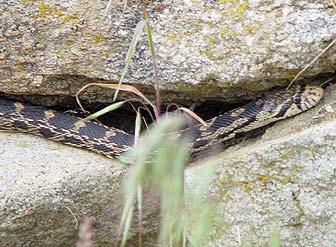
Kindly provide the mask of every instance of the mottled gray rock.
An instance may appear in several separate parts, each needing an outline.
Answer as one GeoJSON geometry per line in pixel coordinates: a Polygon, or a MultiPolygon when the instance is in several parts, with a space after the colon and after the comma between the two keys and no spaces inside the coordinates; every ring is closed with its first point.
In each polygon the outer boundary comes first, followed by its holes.
{"type": "MultiPolygon", "coordinates": [[[[317,55],[334,39],[336,32],[336,22],[335,11],[330,1],[287,0],[271,1],[226,1],[222,0],[214,1],[168,1],[150,2],[147,8],[150,14],[153,36],[156,47],[159,78],[162,83],[163,101],[192,101],[210,99],[222,99],[236,101],[238,96],[249,97],[252,91],[259,91],[278,84],[284,84],[317,55]]],[[[117,81],[124,66],[124,61],[136,24],[143,18],[140,9],[129,0],[125,12],[123,4],[115,1],[105,16],[106,1],[79,0],[71,1],[34,1],[26,0],[22,1],[8,0],[0,3],[0,88],[1,92],[13,94],[73,96],[85,83],[102,80],[117,81]]],[[[153,77],[150,55],[145,35],[141,36],[136,52],[125,81],[136,84],[147,96],[151,97],[153,77]]],[[[333,47],[303,75],[310,76],[335,70],[336,53],[333,47]]],[[[85,98],[105,102],[111,100],[106,91],[97,89],[85,98]]]]}
{"type": "MultiPolygon", "coordinates": [[[[78,238],[78,227],[83,216],[89,216],[92,220],[94,232],[94,240],[101,246],[111,246],[117,234],[122,210],[123,197],[121,191],[121,180],[126,171],[125,167],[116,160],[112,160],[78,149],[69,147],[37,137],[23,134],[0,132],[0,152],[1,156],[0,173],[0,246],[74,246],[78,238]]],[[[150,226],[145,223],[145,232],[153,232],[157,227],[154,215],[158,213],[158,205],[152,200],[145,197],[144,220],[150,222],[150,226]]],[[[134,230],[131,229],[130,236],[133,237],[137,232],[137,226],[134,226],[134,230]]]]}
{"type": "MultiPolygon", "coordinates": [[[[233,147],[223,152],[216,160],[219,165],[208,193],[208,197],[215,200],[221,214],[217,215],[221,224],[216,227],[215,235],[207,246],[239,246],[239,242],[247,241],[253,246],[259,247],[268,245],[271,232],[279,232],[281,240],[281,246],[288,247],[311,246],[327,247],[336,244],[336,193],[335,189],[336,183],[336,109],[334,96],[336,91],[336,86],[329,88],[325,99],[315,109],[291,119],[280,122],[268,130],[264,136],[257,141],[253,140],[233,147]]],[[[189,190],[194,191],[193,186],[203,174],[208,164],[206,163],[187,169],[187,182],[189,190]]]]}

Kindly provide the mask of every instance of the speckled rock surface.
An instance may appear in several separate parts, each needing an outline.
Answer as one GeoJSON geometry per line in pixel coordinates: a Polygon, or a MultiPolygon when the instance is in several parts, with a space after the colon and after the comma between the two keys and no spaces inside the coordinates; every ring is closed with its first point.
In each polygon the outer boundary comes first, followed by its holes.
{"type": "MultiPolygon", "coordinates": [[[[190,1],[166,1],[151,1],[147,7],[151,20],[152,30],[156,48],[159,78],[162,83],[162,101],[191,101],[211,99],[237,100],[237,96],[249,97],[252,91],[260,91],[280,83],[284,84],[317,55],[336,37],[336,12],[330,1],[319,0],[315,1],[303,0],[255,1],[225,0],[211,1],[194,0],[190,1]]],[[[103,80],[114,82],[118,80],[124,65],[124,61],[136,24],[143,18],[139,8],[131,2],[124,12],[122,3],[113,3],[105,18],[106,1],[77,0],[73,1],[54,1],[7,0],[0,3],[0,91],[11,94],[50,95],[73,96],[85,83],[103,80]]],[[[142,35],[136,50],[135,56],[126,77],[126,82],[136,84],[150,98],[153,94],[152,86],[153,78],[150,54],[146,40],[146,35],[142,35]]],[[[335,48],[332,48],[303,75],[310,76],[335,70],[336,61],[335,48]]],[[[111,101],[110,92],[98,89],[85,96],[87,100],[111,101]]]]}
{"type": "MultiPolygon", "coordinates": [[[[208,196],[214,200],[222,213],[217,215],[221,224],[217,226],[212,241],[206,246],[239,246],[239,243],[247,242],[256,247],[268,246],[271,232],[276,232],[280,234],[281,246],[288,247],[313,246],[328,247],[336,243],[336,193],[335,189],[336,183],[336,115],[335,98],[336,86],[328,88],[327,96],[315,109],[291,119],[280,122],[271,128],[258,141],[252,140],[233,147],[223,152],[215,161],[219,163],[215,177],[209,189],[208,196]]],[[[199,178],[204,174],[207,164],[201,164],[187,170],[187,179],[188,189],[192,191],[199,178]]]]}
{"type": "MultiPolygon", "coordinates": [[[[78,149],[69,147],[33,136],[22,134],[0,132],[1,139],[0,144],[1,161],[0,166],[0,246],[56,246],[74,246],[78,239],[78,228],[83,216],[89,216],[92,221],[95,241],[101,246],[111,246],[117,234],[122,208],[121,180],[126,171],[125,166],[115,161],[78,149]]],[[[157,228],[154,218],[158,208],[154,201],[145,197],[144,219],[151,224],[145,226],[145,232],[152,232],[157,228]]],[[[136,228],[131,231],[131,237],[137,233],[136,228]]]]}

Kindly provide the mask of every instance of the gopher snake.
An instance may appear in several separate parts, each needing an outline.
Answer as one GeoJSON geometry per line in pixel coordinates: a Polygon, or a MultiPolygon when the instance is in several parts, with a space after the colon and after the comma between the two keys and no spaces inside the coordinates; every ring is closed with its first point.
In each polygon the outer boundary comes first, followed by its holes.
{"type": "MultiPolygon", "coordinates": [[[[84,121],[80,118],[40,107],[7,100],[0,99],[0,129],[9,130],[16,130],[42,136],[52,140],[61,142],[65,144],[90,150],[111,158],[116,157],[128,150],[132,149],[134,138],[133,136],[119,129],[107,127],[94,121],[84,121]]],[[[209,120],[206,126],[198,125],[191,127],[181,131],[180,135],[189,137],[192,141],[192,151],[199,151],[217,143],[233,138],[238,133],[246,132],[266,125],[273,122],[298,114],[316,105],[323,95],[323,90],[321,87],[309,85],[299,85],[287,91],[283,91],[266,95],[262,98],[209,120]]]]}

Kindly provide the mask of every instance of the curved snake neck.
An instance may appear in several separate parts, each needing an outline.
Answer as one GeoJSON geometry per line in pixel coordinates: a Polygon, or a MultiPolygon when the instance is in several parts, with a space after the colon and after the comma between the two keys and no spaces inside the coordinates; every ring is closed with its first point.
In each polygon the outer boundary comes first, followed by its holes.
{"type": "MultiPolygon", "coordinates": [[[[131,135],[119,129],[108,127],[93,121],[84,121],[80,118],[40,107],[8,100],[0,99],[0,129],[7,130],[16,130],[29,133],[40,136],[69,145],[86,149],[99,153],[111,158],[116,157],[133,147],[134,137],[131,135]]],[[[299,85],[298,87],[289,91],[272,92],[257,100],[246,105],[209,120],[206,126],[198,125],[182,130],[179,135],[190,137],[192,141],[192,151],[197,152],[215,144],[233,138],[236,134],[249,131],[266,125],[273,122],[296,115],[316,105],[323,96],[323,89],[317,86],[299,85]]]]}

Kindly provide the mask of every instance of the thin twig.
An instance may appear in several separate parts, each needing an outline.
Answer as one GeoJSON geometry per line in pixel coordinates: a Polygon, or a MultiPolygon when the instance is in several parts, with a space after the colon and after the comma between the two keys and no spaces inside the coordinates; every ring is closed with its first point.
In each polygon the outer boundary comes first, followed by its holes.
{"type": "Polygon", "coordinates": [[[286,89],[287,90],[288,90],[299,76],[309,67],[319,58],[331,47],[336,43],[336,39],[334,39],[328,46],[319,53],[319,55],[318,55],[309,63],[299,72],[289,84],[286,89]]]}
{"type": "MultiPolygon", "coordinates": [[[[156,57],[154,44],[151,32],[149,21],[150,21],[149,16],[149,15],[143,8],[143,15],[146,20],[145,30],[146,30],[148,42],[150,48],[152,59],[154,76],[155,84],[156,104],[157,109],[158,113],[160,113],[160,107],[161,103],[160,94],[160,83],[158,77],[158,73],[156,61],[156,57]]],[[[157,114],[158,117],[160,114],[157,114]]]]}
{"type": "Polygon", "coordinates": [[[119,90],[120,90],[133,93],[143,100],[152,107],[156,117],[157,117],[157,109],[155,105],[151,103],[151,101],[136,88],[133,86],[129,85],[125,85],[101,83],[89,83],[81,88],[76,94],[76,100],[81,109],[86,113],[86,111],[83,107],[80,101],[79,96],[83,91],[89,87],[94,86],[102,87],[106,88],[115,89],[115,90],[119,88],[119,90]]]}
{"type": "Polygon", "coordinates": [[[200,123],[204,126],[208,126],[208,124],[200,117],[195,113],[187,108],[183,107],[179,107],[181,108],[177,108],[182,111],[183,111],[189,115],[194,119],[200,123]]]}
{"type": "Polygon", "coordinates": [[[336,1],[334,0],[330,0],[331,3],[336,10],[336,1]]]}
{"type": "MultiPolygon", "coordinates": [[[[135,112],[137,112],[141,110],[144,110],[149,114],[150,118],[152,121],[153,123],[155,120],[155,116],[153,116],[153,115],[149,108],[144,103],[137,99],[138,100],[133,100],[136,101],[137,101],[143,104],[143,106],[140,106],[137,108],[133,105],[131,100],[132,100],[131,98],[129,102],[128,102],[134,111],[135,112]]],[[[141,118],[144,119],[144,117],[141,118]]]]}
{"type": "Polygon", "coordinates": [[[320,87],[322,87],[322,88],[327,85],[336,78],[336,76],[335,76],[331,78],[330,78],[322,83],[321,82],[320,87]]]}
{"type": "Polygon", "coordinates": [[[78,222],[77,218],[76,217],[70,208],[66,206],[62,206],[67,209],[73,217],[75,221],[75,229],[77,229],[79,223],[78,222]]]}
{"type": "Polygon", "coordinates": [[[119,92],[120,89],[128,70],[129,65],[135,52],[136,46],[141,35],[143,29],[146,24],[146,22],[147,21],[143,20],[139,22],[135,28],[134,34],[131,41],[126,57],[125,62],[125,66],[123,70],[120,78],[118,83],[118,87],[116,89],[113,99],[113,101],[115,101],[119,92]]]}

